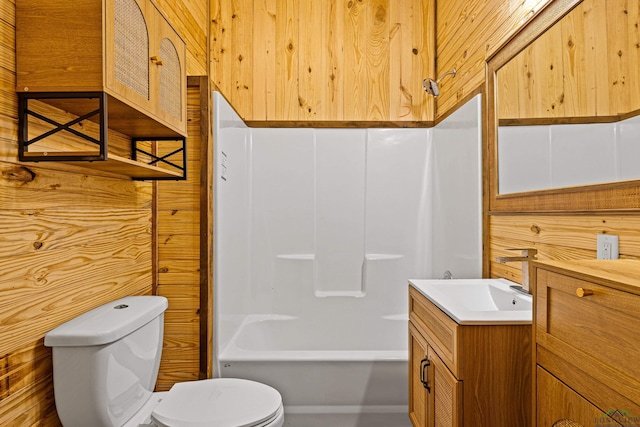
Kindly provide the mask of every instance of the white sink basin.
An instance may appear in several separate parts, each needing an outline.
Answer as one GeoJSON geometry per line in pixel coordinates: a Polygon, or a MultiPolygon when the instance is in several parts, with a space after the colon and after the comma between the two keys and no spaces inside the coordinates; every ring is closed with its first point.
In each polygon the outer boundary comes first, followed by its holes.
{"type": "Polygon", "coordinates": [[[410,284],[459,324],[531,324],[532,318],[532,297],[521,293],[510,288],[511,285],[516,286],[520,285],[505,279],[461,279],[443,280],[410,280],[410,284]]]}

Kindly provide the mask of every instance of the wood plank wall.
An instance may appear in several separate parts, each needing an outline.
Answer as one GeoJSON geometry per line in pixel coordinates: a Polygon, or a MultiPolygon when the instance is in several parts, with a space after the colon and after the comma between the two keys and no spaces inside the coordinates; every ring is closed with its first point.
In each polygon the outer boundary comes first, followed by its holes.
{"type": "Polygon", "coordinates": [[[301,2],[286,0],[211,0],[211,79],[245,121],[271,126],[295,122],[300,126],[369,126],[377,122],[392,126],[432,125],[435,119],[443,117],[470,95],[482,88],[485,78],[485,60],[550,0],[513,2],[477,0],[438,0],[415,0],[399,2],[388,0],[316,0],[301,2]],[[455,78],[447,77],[441,82],[442,90],[435,107],[435,100],[424,93],[421,83],[424,78],[440,75],[455,67],[459,72],[455,78]]]}
{"type": "MultiPolygon", "coordinates": [[[[18,163],[17,158],[17,96],[15,92],[15,0],[0,0],[0,350],[0,426],[59,426],[53,395],[51,351],[43,345],[43,334],[61,323],[99,305],[126,295],[150,294],[154,285],[152,231],[153,183],[128,180],[94,172],[87,168],[39,163],[18,163]]],[[[159,1],[161,7],[187,42],[187,69],[189,74],[207,74],[208,3],[194,0],[159,1]]],[[[199,296],[186,290],[179,298],[172,298],[173,307],[166,317],[179,320],[182,311],[192,311],[199,303],[199,296]]],[[[195,338],[173,331],[170,326],[167,347],[191,348],[195,338]]],[[[198,377],[198,366],[190,364],[179,378],[198,377]]],[[[173,377],[164,373],[162,387],[168,387],[173,377]]],[[[200,279],[189,272],[189,278],[198,286],[200,279]]],[[[120,135],[110,134],[111,139],[121,139],[120,135]]],[[[177,223],[178,235],[184,230],[177,223]]],[[[180,208],[187,202],[177,201],[180,208]]],[[[166,350],[170,359],[173,350],[166,350]]]]}
{"type": "Polygon", "coordinates": [[[211,0],[211,77],[217,87],[246,121],[266,123],[302,122],[319,126],[331,123],[343,126],[358,126],[350,122],[387,122],[391,125],[410,126],[416,122],[433,122],[433,98],[426,96],[422,88],[422,79],[434,74],[434,0],[310,0],[302,2],[291,0],[211,0]]]}
{"type": "Polygon", "coordinates": [[[519,124],[536,122],[529,119],[553,119],[582,117],[591,120],[595,118],[617,118],[640,109],[640,85],[638,81],[639,57],[638,47],[640,40],[637,26],[640,0],[609,0],[605,3],[597,0],[585,0],[564,18],[498,71],[497,95],[500,120],[519,124]]]}
{"type": "MultiPolygon", "coordinates": [[[[187,95],[188,138],[187,143],[187,181],[162,181],[156,183],[155,210],[157,257],[157,288],[154,293],[168,297],[170,307],[165,314],[165,341],[157,388],[161,391],[168,390],[176,382],[196,380],[202,377],[210,377],[207,360],[203,361],[205,366],[201,367],[201,332],[212,331],[212,321],[209,317],[212,307],[201,307],[201,297],[208,300],[212,271],[209,260],[210,251],[200,245],[201,236],[206,239],[209,235],[206,222],[201,233],[201,187],[205,192],[208,186],[201,184],[208,167],[208,160],[201,155],[207,152],[207,147],[210,142],[208,126],[209,110],[208,106],[209,92],[208,78],[190,77],[187,95]]],[[[207,339],[203,346],[205,351],[211,345],[207,339]]]]}
{"type": "Polygon", "coordinates": [[[442,82],[440,95],[437,99],[437,119],[446,115],[463,100],[483,86],[485,81],[485,61],[507,41],[536,13],[547,4],[549,0],[508,1],[490,0],[437,0],[436,24],[437,74],[441,75],[455,67],[459,72],[455,78],[447,77],[442,82]]]}
{"type": "Polygon", "coordinates": [[[539,260],[551,260],[596,259],[596,234],[611,234],[619,236],[619,248],[620,258],[629,259],[640,259],[640,209],[635,212],[620,214],[569,212],[561,214],[531,214],[521,215],[497,214],[489,216],[489,241],[485,248],[490,265],[489,276],[506,278],[521,283],[521,263],[498,264],[495,259],[500,256],[513,256],[515,252],[506,250],[512,248],[537,248],[539,260]]]}

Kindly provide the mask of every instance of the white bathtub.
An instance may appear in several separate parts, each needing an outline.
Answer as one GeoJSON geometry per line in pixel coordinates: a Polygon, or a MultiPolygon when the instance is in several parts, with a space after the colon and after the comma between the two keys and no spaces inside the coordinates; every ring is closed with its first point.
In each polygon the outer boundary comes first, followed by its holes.
{"type": "Polygon", "coordinates": [[[389,316],[363,321],[362,316],[337,318],[327,313],[319,320],[286,316],[249,316],[231,341],[220,355],[221,376],[253,379],[273,386],[282,393],[286,414],[376,414],[374,418],[381,419],[390,414],[396,414],[400,421],[388,425],[404,426],[407,412],[408,391],[407,378],[408,364],[407,335],[407,315],[389,316]]]}

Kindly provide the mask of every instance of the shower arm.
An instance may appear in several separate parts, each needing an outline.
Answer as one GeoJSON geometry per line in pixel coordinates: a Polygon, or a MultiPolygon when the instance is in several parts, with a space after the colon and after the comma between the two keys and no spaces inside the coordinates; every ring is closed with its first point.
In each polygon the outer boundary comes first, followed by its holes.
{"type": "Polygon", "coordinates": [[[453,75],[455,77],[457,73],[457,69],[455,68],[453,68],[453,69],[447,72],[435,81],[438,85],[445,77],[449,75],[453,75]]]}

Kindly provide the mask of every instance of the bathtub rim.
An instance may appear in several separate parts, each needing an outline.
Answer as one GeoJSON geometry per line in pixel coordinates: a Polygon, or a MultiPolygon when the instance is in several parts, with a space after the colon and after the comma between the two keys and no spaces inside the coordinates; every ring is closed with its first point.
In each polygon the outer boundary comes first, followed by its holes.
{"type": "MultiPolygon", "coordinates": [[[[272,362],[404,362],[409,360],[408,347],[396,350],[265,350],[248,350],[237,346],[238,337],[242,334],[244,327],[250,324],[266,321],[283,321],[300,319],[298,316],[275,314],[254,314],[246,316],[226,346],[218,352],[218,361],[221,365],[227,362],[263,362],[267,361],[272,362]]],[[[408,314],[395,314],[380,317],[387,320],[402,321],[408,322],[408,314]]]]}

